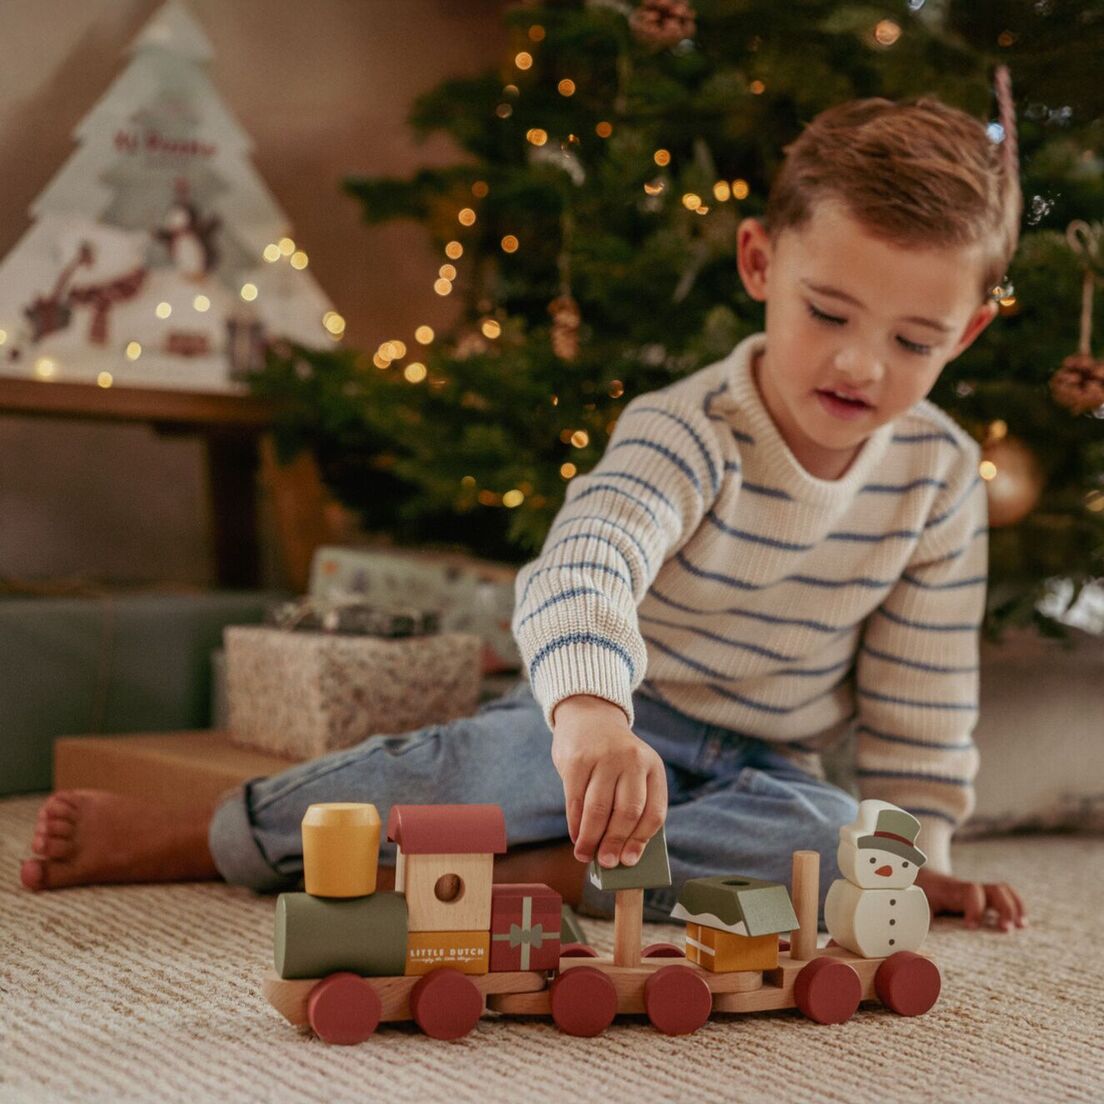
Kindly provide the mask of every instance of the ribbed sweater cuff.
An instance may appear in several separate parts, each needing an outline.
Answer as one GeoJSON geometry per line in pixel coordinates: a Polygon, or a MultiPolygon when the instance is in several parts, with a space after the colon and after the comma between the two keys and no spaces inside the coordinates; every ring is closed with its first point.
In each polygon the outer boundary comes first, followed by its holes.
{"type": "Polygon", "coordinates": [[[932,817],[918,816],[921,826],[917,841],[918,848],[927,856],[926,868],[940,874],[952,874],[951,864],[950,847],[954,829],[947,821],[932,817]]]}
{"type": "Polygon", "coordinates": [[[531,680],[533,694],[542,707],[546,722],[552,730],[552,713],[558,703],[568,697],[583,694],[601,697],[621,707],[626,714],[630,727],[634,722],[632,689],[624,661],[617,655],[604,648],[588,646],[584,644],[561,649],[546,657],[531,680]]]}

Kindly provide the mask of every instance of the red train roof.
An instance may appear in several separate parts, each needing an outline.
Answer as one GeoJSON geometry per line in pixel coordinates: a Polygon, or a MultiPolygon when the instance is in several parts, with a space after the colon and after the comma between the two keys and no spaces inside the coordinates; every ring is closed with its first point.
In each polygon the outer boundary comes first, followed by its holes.
{"type": "Polygon", "coordinates": [[[500,806],[493,804],[444,804],[440,805],[392,805],[388,818],[387,838],[400,846],[405,854],[503,853],[507,849],[504,817],[500,806]]]}

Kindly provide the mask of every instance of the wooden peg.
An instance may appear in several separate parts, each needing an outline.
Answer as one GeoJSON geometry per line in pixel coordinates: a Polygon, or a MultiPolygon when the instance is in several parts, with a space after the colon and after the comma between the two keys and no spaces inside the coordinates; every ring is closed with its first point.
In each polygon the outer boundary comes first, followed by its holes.
{"type": "Polygon", "coordinates": [[[792,877],[791,896],[799,926],[791,935],[790,958],[798,961],[811,959],[816,952],[820,854],[815,851],[794,851],[792,859],[792,877]]]}
{"type": "Polygon", "coordinates": [[[641,961],[641,942],[643,907],[643,888],[618,889],[615,894],[614,945],[614,964],[620,966],[639,966],[641,961]]]}

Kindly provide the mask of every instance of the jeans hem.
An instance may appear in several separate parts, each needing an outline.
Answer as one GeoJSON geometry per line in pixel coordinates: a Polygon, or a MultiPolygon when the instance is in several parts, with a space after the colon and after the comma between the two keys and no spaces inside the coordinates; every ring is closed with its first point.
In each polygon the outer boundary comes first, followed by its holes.
{"type": "Polygon", "coordinates": [[[288,876],[280,874],[264,857],[254,835],[247,807],[248,782],[224,799],[213,814],[208,831],[208,844],[214,863],[220,874],[228,883],[249,888],[259,893],[270,893],[290,889],[291,883],[288,876]]]}

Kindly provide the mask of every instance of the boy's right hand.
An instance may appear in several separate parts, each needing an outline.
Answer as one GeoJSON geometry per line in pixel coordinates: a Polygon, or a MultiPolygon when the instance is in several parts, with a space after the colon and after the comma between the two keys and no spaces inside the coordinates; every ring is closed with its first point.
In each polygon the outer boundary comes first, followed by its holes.
{"type": "Polygon", "coordinates": [[[667,810],[667,783],[664,762],[654,750],[631,731],[626,714],[619,706],[597,696],[577,695],[560,701],[553,712],[552,760],[563,781],[568,828],[577,861],[588,862],[597,854],[601,866],[634,865],[648,842],[664,823],[667,810]]]}

